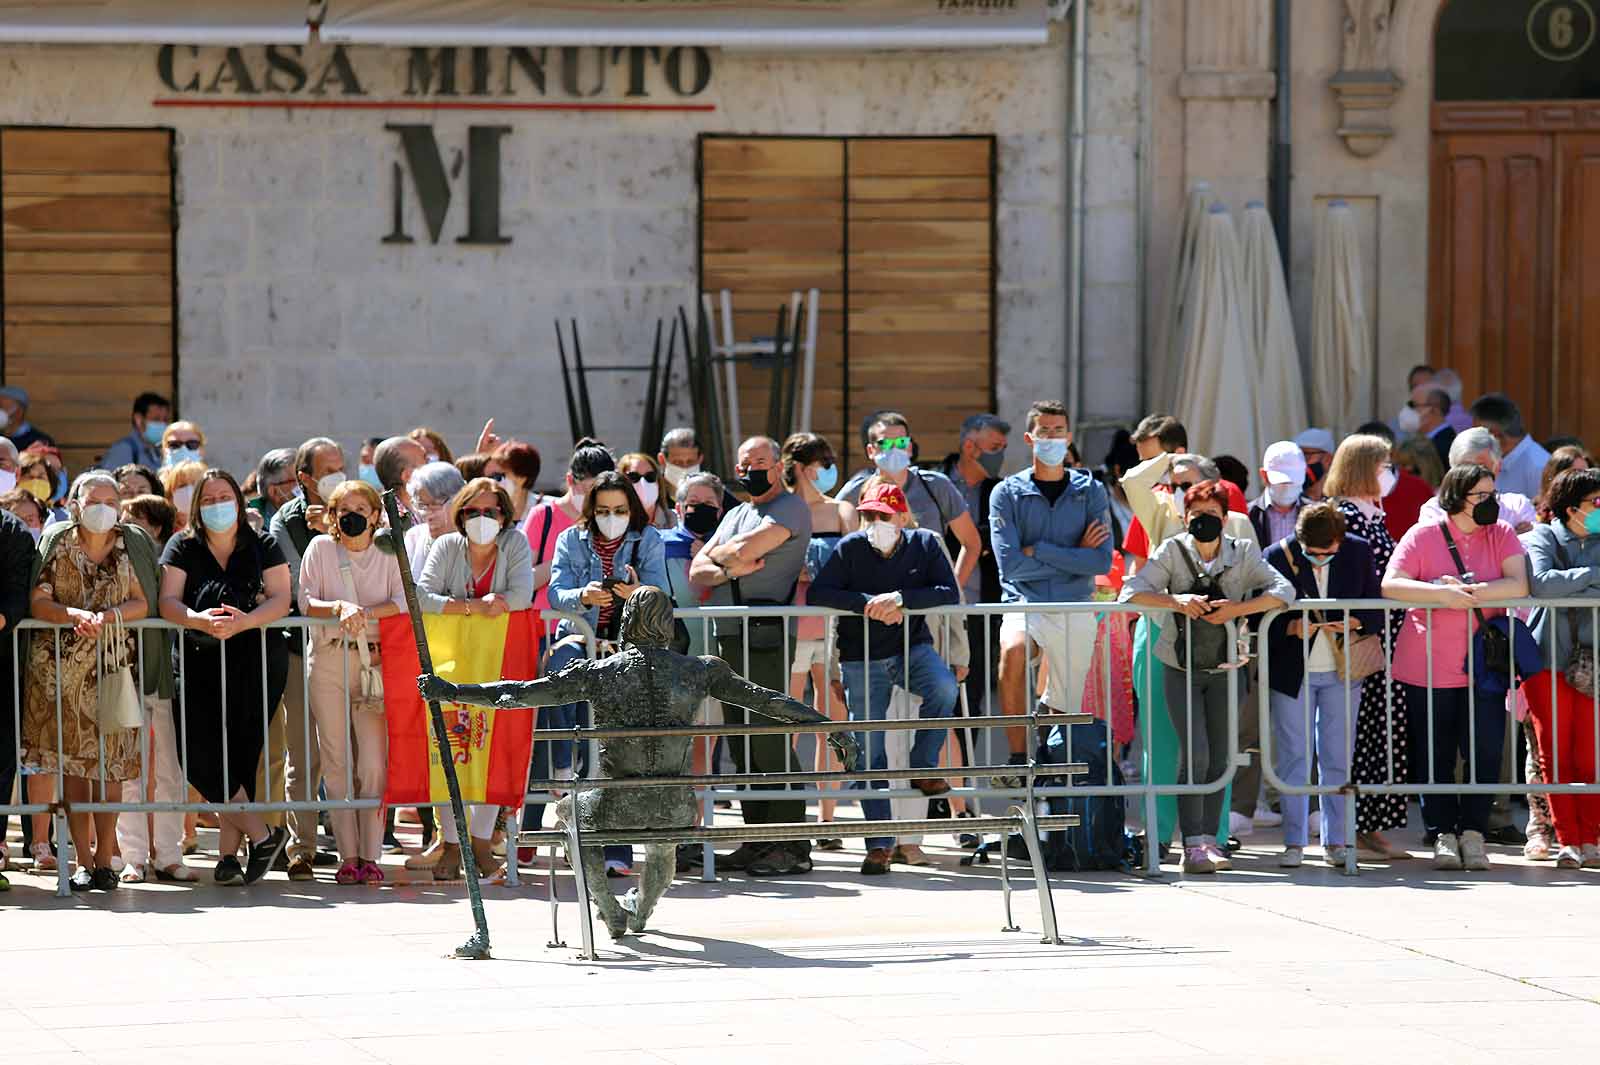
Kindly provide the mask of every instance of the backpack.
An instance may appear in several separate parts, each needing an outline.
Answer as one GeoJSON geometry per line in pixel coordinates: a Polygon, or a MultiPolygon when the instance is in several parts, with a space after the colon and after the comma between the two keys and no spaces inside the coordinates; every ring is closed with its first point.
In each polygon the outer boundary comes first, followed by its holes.
{"type": "MultiPolygon", "coordinates": [[[[1078,827],[1043,833],[1043,861],[1050,872],[1067,872],[1114,870],[1142,865],[1142,840],[1126,831],[1123,796],[1086,796],[1081,798],[1053,797],[1047,801],[1050,815],[1075,814],[1080,818],[1078,827]]],[[[1104,723],[1066,728],[1054,726],[1037,752],[1040,765],[1085,762],[1089,771],[1075,782],[1085,786],[1122,785],[1121,769],[1113,757],[1110,763],[1110,780],[1107,779],[1107,744],[1104,723]]],[[[1065,778],[1042,778],[1044,787],[1073,783],[1065,778]]]]}
{"type": "MultiPolygon", "coordinates": [[[[1174,653],[1181,668],[1187,671],[1215,671],[1229,661],[1228,631],[1227,626],[1192,620],[1179,613],[1173,615],[1169,622],[1176,627],[1174,653]]],[[[1202,574],[1188,550],[1181,542],[1176,542],[1176,548],[1194,580],[1190,593],[1216,599],[1220,590],[1216,579],[1221,575],[1202,574]]]]}

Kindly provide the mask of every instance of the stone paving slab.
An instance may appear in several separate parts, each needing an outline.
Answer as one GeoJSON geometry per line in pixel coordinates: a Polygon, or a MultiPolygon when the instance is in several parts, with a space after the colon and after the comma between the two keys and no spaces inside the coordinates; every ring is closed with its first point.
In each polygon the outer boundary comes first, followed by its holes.
{"type": "MultiPolygon", "coordinates": [[[[1564,1061],[1592,1046],[1600,1017],[1600,873],[1531,865],[1500,848],[1491,874],[1435,873],[1422,860],[1365,867],[1354,880],[1319,864],[1279,871],[1272,837],[1252,837],[1231,874],[1150,880],[1115,872],[1052,877],[1064,946],[1043,945],[1032,883],[1018,874],[1014,908],[1022,933],[1003,933],[997,867],[958,868],[959,851],[928,841],[937,866],[868,879],[857,876],[858,852],[820,855],[813,875],[774,881],[677,882],[656,914],[661,930],[615,945],[598,929],[603,962],[580,962],[573,905],[561,907],[566,949],[546,949],[550,926],[541,872],[520,889],[485,888],[496,961],[467,964],[445,956],[472,928],[461,885],[396,885],[378,889],[290,883],[277,873],[251,889],[155,884],[56,900],[53,880],[13,870],[0,915],[0,1059],[37,1065],[201,1062],[414,1063],[572,1058],[590,1065],[928,1065],[1083,1059],[1101,1065],[1228,1060],[1262,1062],[1405,1061],[1409,1065],[1564,1061]]],[[[561,873],[561,897],[571,900],[571,878],[561,873]]]]}

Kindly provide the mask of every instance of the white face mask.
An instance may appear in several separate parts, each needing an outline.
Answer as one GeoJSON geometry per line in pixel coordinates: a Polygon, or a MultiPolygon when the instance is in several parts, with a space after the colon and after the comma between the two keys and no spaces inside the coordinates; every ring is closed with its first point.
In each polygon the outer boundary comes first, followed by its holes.
{"type": "Polygon", "coordinates": [[[606,540],[614,540],[622,536],[627,532],[629,524],[629,517],[624,515],[603,514],[596,516],[595,520],[599,536],[606,540]]]}
{"type": "Polygon", "coordinates": [[[1421,427],[1421,417],[1418,411],[1407,405],[1401,409],[1397,418],[1397,426],[1402,434],[1415,434],[1419,432],[1421,427]]]}
{"type": "Polygon", "coordinates": [[[659,498],[659,484],[641,480],[638,484],[634,485],[635,491],[642,505],[648,510],[654,507],[659,498]]]}
{"type": "Polygon", "coordinates": [[[465,524],[466,535],[471,542],[479,546],[484,546],[494,542],[502,530],[499,521],[494,518],[482,515],[469,519],[465,524]]]}
{"type": "Polygon", "coordinates": [[[173,494],[173,504],[180,513],[187,515],[190,510],[194,490],[193,485],[177,488],[173,494]]]}
{"type": "Polygon", "coordinates": [[[325,504],[333,493],[347,478],[342,470],[325,476],[317,481],[317,493],[325,504]]]}
{"type": "Polygon", "coordinates": [[[1291,506],[1297,502],[1303,486],[1291,483],[1279,485],[1270,485],[1268,489],[1269,496],[1273,504],[1279,507],[1286,508],[1291,506]]]}
{"type": "Polygon", "coordinates": [[[90,505],[83,508],[80,515],[80,522],[85,529],[94,534],[102,534],[107,532],[115,526],[119,517],[119,511],[114,507],[104,503],[90,505]]]}
{"type": "Polygon", "coordinates": [[[2,409],[0,409],[0,431],[9,426],[10,420],[9,413],[2,409]]]}
{"type": "Polygon", "coordinates": [[[900,531],[891,521],[881,520],[869,525],[866,531],[868,538],[872,545],[880,554],[887,555],[893,551],[899,540],[900,531]]]}
{"type": "Polygon", "coordinates": [[[675,489],[686,478],[697,474],[701,471],[699,465],[685,467],[667,463],[663,469],[663,476],[675,489]]]}
{"type": "Polygon", "coordinates": [[[0,495],[11,491],[16,488],[17,480],[17,476],[14,471],[0,470],[0,495]]]}
{"type": "Polygon", "coordinates": [[[1391,494],[1398,482],[1398,474],[1392,469],[1386,468],[1379,471],[1378,480],[1380,496],[1385,498],[1391,494]]]}

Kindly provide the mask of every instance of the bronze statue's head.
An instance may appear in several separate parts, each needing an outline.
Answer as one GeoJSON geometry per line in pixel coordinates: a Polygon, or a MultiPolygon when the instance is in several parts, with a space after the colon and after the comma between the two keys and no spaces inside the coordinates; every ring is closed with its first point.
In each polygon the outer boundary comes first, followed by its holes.
{"type": "Polygon", "coordinates": [[[674,606],[666,593],[653,586],[643,586],[625,602],[620,624],[620,637],[623,644],[644,647],[666,648],[671,646],[674,630],[674,606]]]}

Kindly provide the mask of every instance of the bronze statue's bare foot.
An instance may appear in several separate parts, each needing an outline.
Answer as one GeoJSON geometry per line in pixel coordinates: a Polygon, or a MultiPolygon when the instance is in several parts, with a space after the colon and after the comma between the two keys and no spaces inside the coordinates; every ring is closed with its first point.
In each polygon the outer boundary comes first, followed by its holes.
{"type": "Polygon", "coordinates": [[[648,916],[638,913],[639,893],[638,888],[630,889],[630,890],[618,900],[620,906],[628,916],[627,922],[629,930],[635,933],[645,933],[648,916]]]}
{"type": "Polygon", "coordinates": [[[621,940],[627,934],[629,919],[627,914],[620,912],[613,914],[603,914],[608,931],[613,940],[621,940]]]}

